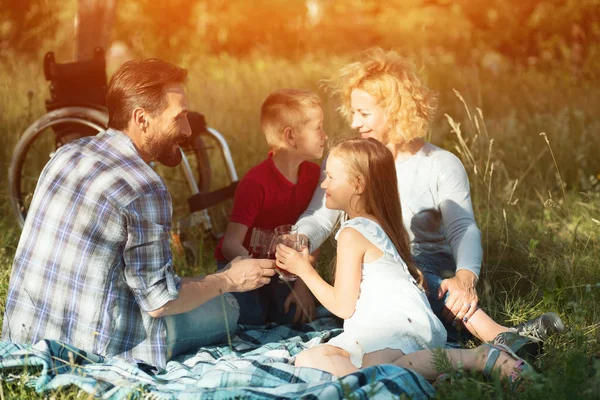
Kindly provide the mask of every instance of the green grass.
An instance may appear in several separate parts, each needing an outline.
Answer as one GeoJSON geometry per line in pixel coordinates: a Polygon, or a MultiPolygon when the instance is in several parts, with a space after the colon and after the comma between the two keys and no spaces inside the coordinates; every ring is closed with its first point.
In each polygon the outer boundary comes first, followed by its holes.
{"type": "MultiPolygon", "coordinates": [[[[478,287],[482,306],[500,323],[516,324],[545,311],[556,311],[568,327],[568,333],[550,339],[545,346],[545,354],[537,361],[544,377],[520,394],[518,398],[596,398],[600,388],[599,364],[600,278],[600,159],[596,156],[600,145],[600,122],[596,115],[600,105],[596,82],[573,79],[566,70],[541,71],[515,68],[498,73],[461,67],[436,59],[423,61],[429,84],[440,92],[440,107],[432,127],[431,141],[452,151],[461,157],[469,174],[476,218],[482,233],[484,253],[483,271],[478,287]]],[[[267,148],[259,129],[258,115],[261,102],[271,90],[283,87],[307,88],[319,92],[324,100],[326,132],[334,138],[350,131],[336,111],[337,105],[319,89],[319,81],[329,76],[345,59],[308,56],[295,62],[268,56],[239,60],[226,56],[210,56],[197,59],[190,55],[184,62],[190,71],[188,90],[192,108],[206,113],[208,123],[226,135],[240,176],[266,156],[267,148]]],[[[0,201],[0,306],[3,311],[11,264],[20,233],[7,204],[6,174],[12,150],[25,127],[42,114],[47,91],[40,64],[22,63],[17,59],[0,66],[0,76],[11,77],[0,82],[0,163],[2,167],[0,201]]],[[[438,398],[510,398],[499,382],[462,374],[438,388],[438,398]]],[[[178,272],[187,275],[212,272],[215,268],[212,253],[214,242],[201,239],[196,231],[185,232],[197,250],[202,266],[187,265],[181,257],[177,261],[178,272]]],[[[2,384],[1,398],[45,398],[26,386],[26,374],[15,382],[2,384]]],[[[328,277],[333,245],[328,242],[319,267],[328,277]]],[[[214,170],[215,187],[227,183],[223,167],[214,170]]],[[[184,214],[185,189],[176,194],[176,212],[184,214]]],[[[67,389],[51,395],[56,398],[76,398],[77,389],[67,389]]]]}

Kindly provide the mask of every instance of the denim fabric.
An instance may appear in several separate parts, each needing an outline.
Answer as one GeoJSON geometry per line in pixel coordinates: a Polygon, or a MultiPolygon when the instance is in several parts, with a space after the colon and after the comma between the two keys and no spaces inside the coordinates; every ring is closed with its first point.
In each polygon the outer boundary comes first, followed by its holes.
{"type": "MultiPolygon", "coordinates": [[[[237,293],[231,293],[237,300],[240,306],[240,317],[238,321],[239,325],[263,325],[268,322],[274,322],[280,324],[292,324],[295,313],[295,304],[291,305],[289,311],[285,314],[284,309],[285,301],[291,290],[293,283],[281,281],[278,276],[274,276],[270,283],[258,289],[246,292],[237,293]]],[[[222,270],[229,263],[226,261],[217,261],[217,270],[222,270]]]]}
{"type": "Polygon", "coordinates": [[[228,336],[232,337],[236,329],[240,311],[237,301],[231,293],[225,293],[188,312],[169,316],[163,317],[166,328],[167,361],[179,355],[188,353],[202,347],[228,342],[228,336]]]}
{"type": "Polygon", "coordinates": [[[448,344],[452,346],[452,342],[465,342],[473,337],[466,328],[462,328],[453,321],[447,321],[442,318],[442,312],[446,301],[450,293],[446,292],[445,296],[441,299],[437,299],[437,293],[442,281],[447,278],[454,276],[456,268],[455,262],[452,256],[446,253],[437,252],[439,253],[421,253],[413,256],[415,262],[420,270],[423,272],[427,287],[427,297],[434,313],[442,322],[447,331],[448,339],[448,344]]]}

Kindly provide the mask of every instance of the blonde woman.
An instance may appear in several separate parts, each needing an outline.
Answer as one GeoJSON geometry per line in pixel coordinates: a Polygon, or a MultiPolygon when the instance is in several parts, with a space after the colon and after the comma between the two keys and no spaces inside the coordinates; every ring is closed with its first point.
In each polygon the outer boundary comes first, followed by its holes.
{"type": "MultiPolygon", "coordinates": [[[[413,65],[394,52],[375,48],[363,52],[357,60],[344,66],[328,83],[329,90],[341,100],[340,111],[362,138],[372,138],[382,143],[391,151],[394,158],[403,217],[398,223],[404,223],[409,235],[412,254],[417,265],[424,275],[428,290],[428,298],[434,312],[444,323],[451,338],[460,339],[452,321],[461,321],[469,331],[485,341],[491,341],[499,335],[498,340],[506,340],[506,332],[517,332],[543,341],[550,333],[564,331],[564,326],[556,314],[548,313],[510,329],[497,324],[478,308],[478,297],[476,286],[482,262],[481,235],[474,218],[467,173],[461,162],[455,155],[424,140],[437,105],[436,95],[420,79],[413,65]]],[[[336,210],[328,210],[324,204],[324,191],[318,187],[308,208],[297,223],[300,231],[309,237],[312,250],[317,249],[331,233],[341,213],[336,210]]]]}

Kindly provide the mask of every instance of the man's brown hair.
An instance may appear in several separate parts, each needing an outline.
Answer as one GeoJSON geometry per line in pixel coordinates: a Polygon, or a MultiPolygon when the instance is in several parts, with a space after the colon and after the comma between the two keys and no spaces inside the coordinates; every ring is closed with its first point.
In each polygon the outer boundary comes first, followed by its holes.
{"type": "Polygon", "coordinates": [[[113,129],[122,130],[127,129],[133,110],[139,106],[154,116],[164,110],[167,106],[163,90],[165,85],[172,83],[184,83],[187,76],[187,70],[167,62],[157,59],[147,59],[145,60],[134,60],[124,63],[112,76],[109,83],[106,99],[107,108],[109,116],[108,126],[113,129]]]}

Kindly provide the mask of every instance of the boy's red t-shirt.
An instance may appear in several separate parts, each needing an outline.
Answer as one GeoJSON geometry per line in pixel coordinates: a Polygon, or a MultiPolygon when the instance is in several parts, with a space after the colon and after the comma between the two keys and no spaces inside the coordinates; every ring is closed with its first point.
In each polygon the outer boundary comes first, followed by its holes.
{"type": "MultiPolygon", "coordinates": [[[[248,171],[239,183],[235,195],[230,221],[246,225],[248,230],[243,243],[244,247],[248,248],[251,232],[254,227],[273,230],[278,226],[286,224],[295,224],[299,217],[307,208],[314,192],[320,180],[320,168],[318,164],[306,161],[299,166],[298,177],[298,182],[294,184],[281,174],[274,164],[271,153],[267,159],[248,171]]],[[[221,251],[223,240],[222,238],[215,251],[215,259],[220,260],[226,260],[221,251]]]]}

